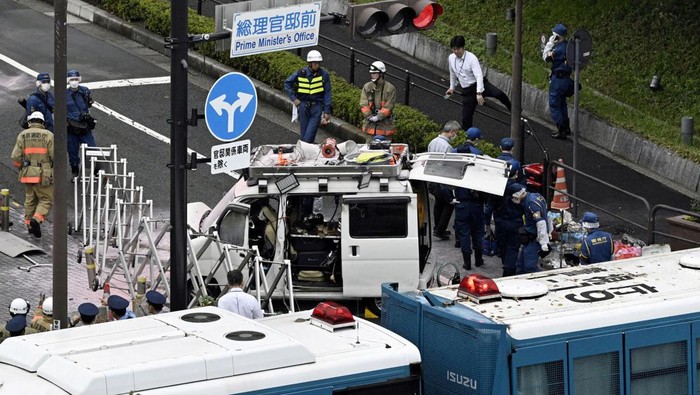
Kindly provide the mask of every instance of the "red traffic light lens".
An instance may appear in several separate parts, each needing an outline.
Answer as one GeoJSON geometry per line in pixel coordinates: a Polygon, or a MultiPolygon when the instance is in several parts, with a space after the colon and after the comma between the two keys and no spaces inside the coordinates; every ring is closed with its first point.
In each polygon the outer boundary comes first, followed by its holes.
{"type": "Polygon", "coordinates": [[[438,3],[431,2],[425,6],[413,20],[413,25],[418,29],[426,29],[432,27],[438,16],[442,15],[443,11],[442,6],[438,3]]]}

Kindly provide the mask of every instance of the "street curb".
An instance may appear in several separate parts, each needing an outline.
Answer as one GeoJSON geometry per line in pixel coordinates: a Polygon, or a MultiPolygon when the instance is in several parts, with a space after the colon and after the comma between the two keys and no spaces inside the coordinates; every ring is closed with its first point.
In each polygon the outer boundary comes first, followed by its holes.
{"type": "MultiPolygon", "coordinates": [[[[68,0],[67,10],[71,14],[126,37],[170,58],[170,50],[166,49],[164,38],[146,29],[136,26],[101,9],[78,0],[68,0]]],[[[190,67],[195,67],[210,77],[217,78],[236,70],[226,65],[192,50],[188,50],[188,63],[190,67]]],[[[321,128],[325,131],[344,141],[349,140],[364,144],[368,136],[355,126],[336,117],[332,117],[330,123],[321,128]]],[[[251,78],[255,87],[260,100],[280,109],[291,111],[291,103],[286,94],[270,87],[261,81],[251,78]]]]}

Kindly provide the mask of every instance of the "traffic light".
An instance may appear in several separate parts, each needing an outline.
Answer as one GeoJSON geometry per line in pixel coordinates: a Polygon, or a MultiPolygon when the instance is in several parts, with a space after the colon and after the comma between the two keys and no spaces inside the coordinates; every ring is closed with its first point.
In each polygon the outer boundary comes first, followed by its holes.
{"type": "Polygon", "coordinates": [[[387,0],[378,2],[348,6],[348,16],[352,24],[353,38],[356,33],[365,38],[403,33],[411,31],[428,29],[432,27],[437,19],[444,12],[442,7],[438,2],[427,0],[387,0]]]}

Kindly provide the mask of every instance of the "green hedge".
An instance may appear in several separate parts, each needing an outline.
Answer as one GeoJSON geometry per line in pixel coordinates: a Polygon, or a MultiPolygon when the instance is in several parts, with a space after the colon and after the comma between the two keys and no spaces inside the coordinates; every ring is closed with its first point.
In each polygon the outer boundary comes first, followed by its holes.
{"type": "MultiPolygon", "coordinates": [[[[214,43],[197,44],[195,49],[203,54],[242,72],[279,90],[283,90],[284,80],[293,72],[306,65],[298,56],[285,51],[242,57],[230,58],[228,51],[215,52],[214,43]]],[[[146,28],[162,36],[169,36],[171,27],[170,14],[170,2],[162,0],[102,0],[101,7],[119,17],[132,22],[143,22],[146,28]]],[[[393,141],[409,143],[415,153],[425,151],[429,141],[436,136],[442,127],[423,113],[413,108],[398,103],[394,109],[397,131],[393,141]]],[[[331,71],[333,94],[332,99],[334,116],[360,128],[362,120],[359,108],[359,98],[362,90],[354,86],[331,71]]],[[[200,34],[214,31],[214,23],[211,18],[200,16],[190,9],[188,19],[189,23],[188,32],[192,34],[200,34]]],[[[483,140],[478,146],[488,155],[497,156],[500,151],[492,144],[483,140]]],[[[465,140],[462,135],[455,143],[460,143],[465,140]]]]}

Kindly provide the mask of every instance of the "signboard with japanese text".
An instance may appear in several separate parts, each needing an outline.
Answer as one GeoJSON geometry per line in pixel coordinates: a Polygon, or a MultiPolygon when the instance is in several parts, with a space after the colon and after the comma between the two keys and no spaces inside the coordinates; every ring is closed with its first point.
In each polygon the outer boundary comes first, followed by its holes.
{"type": "Polygon", "coordinates": [[[211,174],[216,174],[229,172],[249,167],[250,163],[250,140],[239,141],[213,146],[211,152],[211,174]]]}
{"type": "Polygon", "coordinates": [[[230,57],[235,57],[318,45],[321,10],[321,2],[302,4],[286,7],[234,13],[232,27],[230,57]]]}

